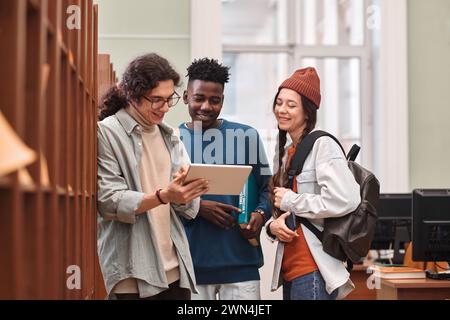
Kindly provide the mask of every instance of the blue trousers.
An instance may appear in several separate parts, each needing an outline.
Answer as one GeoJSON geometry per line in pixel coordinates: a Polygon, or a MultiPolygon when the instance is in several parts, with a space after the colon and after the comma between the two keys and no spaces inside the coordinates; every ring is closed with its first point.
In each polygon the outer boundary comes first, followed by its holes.
{"type": "Polygon", "coordinates": [[[301,276],[283,284],[283,300],[335,300],[338,293],[337,289],[330,294],[328,294],[325,288],[325,284],[324,280],[319,271],[316,271],[311,273],[301,276]]]}

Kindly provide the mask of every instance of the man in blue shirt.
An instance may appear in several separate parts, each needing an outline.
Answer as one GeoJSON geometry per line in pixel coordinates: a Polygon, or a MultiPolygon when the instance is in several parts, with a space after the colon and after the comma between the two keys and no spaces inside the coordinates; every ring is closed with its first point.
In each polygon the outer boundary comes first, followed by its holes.
{"type": "Polygon", "coordinates": [[[224,85],[229,79],[229,68],[220,64],[216,60],[205,58],[194,61],[188,68],[188,86],[183,96],[184,103],[188,105],[191,122],[180,124],[180,133],[192,162],[197,163],[237,165],[251,165],[255,186],[253,193],[248,197],[256,197],[256,207],[251,214],[246,228],[242,229],[237,223],[239,196],[223,195],[206,195],[201,197],[200,212],[195,220],[183,220],[190,247],[199,294],[193,294],[191,299],[212,300],[216,299],[227,300],[243,299],[254,300],[260,299],[260,278],[258,269],[263,265],[263,257],[261,247],[250,244],[249,239],[258,238],[262,227],[271,214],[268,196],[268,184],[271,174],[264,148],[256,130],[249,126],[219,118],[224,100],[224,85]]]}

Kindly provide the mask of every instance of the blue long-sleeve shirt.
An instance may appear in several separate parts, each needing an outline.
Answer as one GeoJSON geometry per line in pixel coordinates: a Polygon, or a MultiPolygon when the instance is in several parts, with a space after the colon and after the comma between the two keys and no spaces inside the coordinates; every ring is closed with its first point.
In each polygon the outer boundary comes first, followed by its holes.
{"type": "MultiPolygon", "coordinates": [[[[263,264],[262,246],[254,247],[241,235],[238,224],[233,228],[225,230],[198,216],[195,220],[183,220],[190,247],[196,278],[198,284],[216,284],[248,281],[260,279],[258,270],[263,264]]],[[[271,209],[268,197],[268,184],[271,174],[264,147],[256,130],[246,125],[224,120],[218,128],[209,129],[205,131],[197,131],[187,128],[186,124],[179,125],[181,138],[193,163],[240,165],[249,165],[253,167],[252,172],[259,190],[259,202],[256,208],[262,209],[266,214],[266,220],[270,218],[271,209]]],[[[201,200],[211,200],[239,207],[239,196],[223,195],[204,195],[201,200]]],[[[237,212],[231,213],[237,220],[237,212]]]]}

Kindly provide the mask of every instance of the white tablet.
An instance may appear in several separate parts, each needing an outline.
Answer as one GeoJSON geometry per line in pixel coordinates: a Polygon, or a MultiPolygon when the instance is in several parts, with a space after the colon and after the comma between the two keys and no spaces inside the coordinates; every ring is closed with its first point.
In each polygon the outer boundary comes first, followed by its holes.
{"type": "Polygon", "coordinates": [[[252,166],[228,165],[193,164],[190,164],[185,182],[187,182],[198,179],[204,179],[209,181],[209,188],[208,195],[239,195],[243,189],[244,186],[252,169],[252,166]]]}

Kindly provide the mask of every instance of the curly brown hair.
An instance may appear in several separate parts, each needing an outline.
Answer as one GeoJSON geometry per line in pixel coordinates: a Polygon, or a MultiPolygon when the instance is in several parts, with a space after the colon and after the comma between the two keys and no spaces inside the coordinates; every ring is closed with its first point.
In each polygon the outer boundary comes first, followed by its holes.
{"type": "MultiPolygon", "coordinates": [[[[283,166],[283,159],[285,155],[285,147],[287,140],[287,131],[279,129],[279,133],[278,150],[276,150],[278,157],[278,168],[277,172],[273,175],[269,183],[269,197],[273,210],[273,216],[276,218],[280,216],[283,212],[279,209],[274,206],[274,187],[281,187],[290,189],[292,186],[289,185],[289,181],[287,171],[283,166]]],[[[306,115],[306,126],[300,138],[299,142],[315,128],[317,120],[317,106],[310,100],[302,95],[300,95],[304,111],[306,115]]],[[[273,112],[275,109],[276,103],[280,90],[279,90],[276,95],[274,99],[273,106],[273,112]]]]}
{"type": "Polygon", "coordinates": [[[139,103],[143,95],[149,91],[157,87],[160,81],[173,80],[175,86],[179,86],[180,82],[180,76],[172,67],[166,59],[154,53],[150,53],[138,57],[131,62],[126,69],[123,75],[121,83],[116,86],[111,87],[102,98],[100,104],[99,120],[102,120],[109,116],[113,115],[121,109],[127,107],[130,101],[135,101],[139,103]]]}

